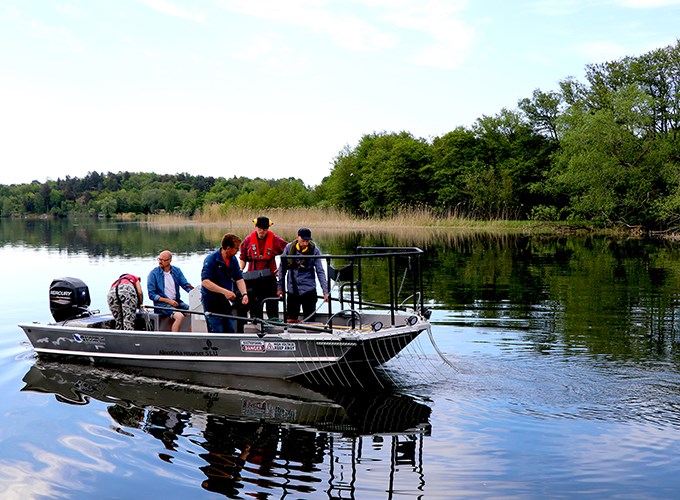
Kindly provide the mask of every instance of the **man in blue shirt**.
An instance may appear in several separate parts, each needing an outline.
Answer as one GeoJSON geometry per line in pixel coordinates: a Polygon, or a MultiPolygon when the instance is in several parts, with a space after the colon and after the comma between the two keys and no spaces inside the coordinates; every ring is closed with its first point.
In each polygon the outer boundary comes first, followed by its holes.
{"type": "MultiPolygon", "coordinates": [[[[194,288],[186,279],[180,268],[171,265],[172,257],[172,253],[168,250],[164,250],[159,254],[158,261],[158,266],[149,273],[147,287],[148,293],[150,298],[156,306],[167,307],[178,309],[188,310],[189,306],[180,299],[180,287],[188,292],[194,288]]],[[[170,317],[172,321],[171,331],[176,332],[180,331],[183,322],[186,315],[179,311],[171,311],[164,309],[156,309],[155,311],[162,316],[170,317]]]]}
{"type": "MultiPolygon", "coordinates": [[[[246,286],[238,260],[235,256],[238,251],[241,241],[236,235],[228,233],[224,235],[221,244],[221,248],[211,253],[205,258],[201,274],[201,299],[205,313],[216,313],[222,315],[232,315],[232,303],[237,297],[237,290],[242,295],[241,304],[248,305],[248,299],[246,286]]],[[[232,333],[236,331],[236,323],[234,319],[206,314],[206,320],[208,331],[212,333],[232,333]]]]}

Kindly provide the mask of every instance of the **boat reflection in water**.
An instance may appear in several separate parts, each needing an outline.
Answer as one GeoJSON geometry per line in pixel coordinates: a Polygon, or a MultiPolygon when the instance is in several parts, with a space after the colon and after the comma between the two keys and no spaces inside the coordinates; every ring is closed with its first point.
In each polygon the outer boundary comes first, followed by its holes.
{"type": "MultiPolygon", "coordinates": [[[[67,363],[46,362],[38,360],[24,376],[24,391],[54,394],[59,402],[86,406],[92,399],[108,404],[107,410],[121,434],[134,434],[136,429],[160,439],[166,449],[157,456],[170,463],[186,451],[187,440],[191,440],[191,447],[199,446],[199,468],[206,477],[201,486],[207,490],[233,496],[277,491],[276,496],[322,493],[330,497],[353,496],[357,487],[355,470],[357,458],[371,450],[363,450],[364,445],[375,448],[388,440],[389,474],[381,475],[386,480],[393,478],[398,467],[410,467],[414,476],[411,486],[415,492],[423,484],[421,456],[422,439],[430,433],[430,408],[412,397],[385,389],[374,391],[345,389],[338,392],[320,392],[286,380],[176,373],[171,381],[166,373],[132,373],[67,363]]],[[[391,485],[380,484],[391,491],[391,485]]]]}

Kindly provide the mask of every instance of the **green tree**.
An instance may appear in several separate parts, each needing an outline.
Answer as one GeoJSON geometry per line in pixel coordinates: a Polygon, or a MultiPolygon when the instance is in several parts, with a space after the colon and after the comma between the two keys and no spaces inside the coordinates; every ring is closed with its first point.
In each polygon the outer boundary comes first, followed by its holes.
{"type": "Polygon", "coordinates": [[[361,208],[368,214],[390,214],[402,208],[429,204],[429,194],[432,164],[432,154],[429,144],[423,139],[417,139],[407,132],[402,132],[397,134],[382,134],[371,137],[359,149],[370,143],[370,149],[364,154],[360,154],[361,161],[359,185],[362,197],[361,208]]]}
{"type": "Polygon", "coordinates": [[[569,198],[568,212],[577,219],[586,219],[607,223],[650,224],[655,218],[653,200],[664,192],[664,184],[656,164],[655,144],[652,140],[653,118],[649,111],[650,98],[633,84],[615,92],[603,100],[610,103],[608,108],[593,110],[583,105],[574,105],[560,118],[561,134],[561,149],[556,156],[556,165],[551,177],[551,185],[554,193],[566,193],[569,198]]]}
{"type": "Polygon", "coordinates": [[[562,94],[558,92],[544,92],[539,89],[533,91],[532,98],[524,98],[519,101],[518,107],[525,115],[534,132],[545,135],[549,139],[553,141],[558,141],[557,124],[557,119],[560,115],[562,110],[563,98],[562,94]]]}
{"type": "Polygon", "coordinates": [[[550,163],[550,156],[556,146],[554,142],[535,131],[519,112],[504,109],[494,117],[485,116],[477,120],[472,129],[477,139],[475,160],[465,172],[462,178],[472,213],[486,217],[523,217],[541,200],[536,198],[532,191],[532,186],[541,181],[550,163]]]}
{"type": "Polygon", "coordinates": [[[450,209],[461,206],[469,205],[470,198],[466,190],[464,178],[467,172],[478,170],[480,141],[474,131],[459,127],[441,137],[436,137],[432,142],[433,168],[431,185],[432,197],[432,205],[441,209],[450,209]]]}
{"type": "Polygon", "coordinates": [[[318,193],[323,193],[326,201],[329,205],[342,210],[354,213],[359,213],[362,199],[359,187],[360,172],[361,164],[358,151],[346,145],[338,154],[334,160],[333,167],[329,176],[325,178],[317,192],[318,193]]]}

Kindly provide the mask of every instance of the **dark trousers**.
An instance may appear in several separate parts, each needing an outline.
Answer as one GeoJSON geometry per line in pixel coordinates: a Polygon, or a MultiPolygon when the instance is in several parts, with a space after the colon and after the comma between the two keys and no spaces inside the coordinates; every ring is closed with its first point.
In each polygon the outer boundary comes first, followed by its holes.
{"type": "MultiPolygon", "coordinates": [[[[224,318],[216,316],[206,315],[206,320],[207,328],[209,333],[232,333],[236,332],[236,321],[232,319],[228,318],[224,318]]],[[[227,314],[231,314],[230,310],[227,314]]]]}
{"type": "Polygon", "coordinates": [[[303,319],[311,319],[311,316],[315,313],[317,300],[317,295],[315,290],[301,294],[287,293],[287,315],[288,319],[296,320],[298,319],[301,306],[303,311],[303,319]]]}
{"type": "Polygon", "coordinates": [[[248,304],[247,309],[252,317],[263,318],[263,300],[269,298],[273,298],[273,300],[269,300],[265,302],[268,319],[278,319],[277,281],[275,274],[246,281],[248,296],[248,304]]]}

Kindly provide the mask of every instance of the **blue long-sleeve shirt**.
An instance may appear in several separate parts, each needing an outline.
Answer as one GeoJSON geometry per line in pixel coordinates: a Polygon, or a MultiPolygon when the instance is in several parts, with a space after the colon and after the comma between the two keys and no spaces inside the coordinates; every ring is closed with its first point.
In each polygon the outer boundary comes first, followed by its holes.
{"type": "MultiPolygon", "coordinates": [[[[165,292],[165,281],[163,269],[159,266],[150,271],[147,281],[147,288],[149,297],[156,306],[168,306],[161,302],[159,298],[168,298],[165,292]]],[[[175,286],[175,296],[177,301],[181,303],[180,296],[180,287],[188,292],[194,288],[188,281],[181,270],[177,267],[171,265],[170,270],[175,286]]]]}

